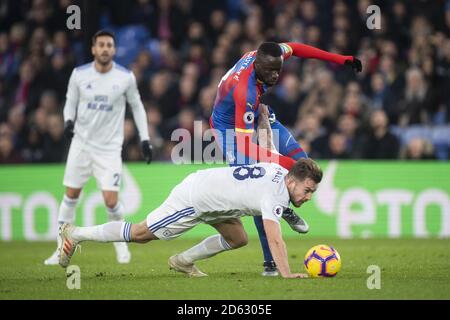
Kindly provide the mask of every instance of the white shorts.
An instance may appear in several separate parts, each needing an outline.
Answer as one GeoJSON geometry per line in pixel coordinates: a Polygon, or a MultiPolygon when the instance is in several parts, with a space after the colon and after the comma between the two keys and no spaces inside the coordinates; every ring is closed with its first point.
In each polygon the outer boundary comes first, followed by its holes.
{"type": "Polygon", "coordinates": [[[119,191],[122,174],[122,165],[121,152],[95,152],[81,148],[76,144],[72,143],[70,147],[65,170],[63,184],[67,187],[78,189],[82,188],[92,175],[95,177],[99,189],[103,191],[119,191]]]}
{"type": "Polygon", "coordinates": [[[192,185],[195,178],[195,173],[188,176],[172,190],[170,194],[163,204],[147,215],[147,226],[152,233],[161,240],[169,240],[177,237],[199,224],[204,223],[204,221],[199,218],[199,214],[193,207],[191,199],[192,185]]]}

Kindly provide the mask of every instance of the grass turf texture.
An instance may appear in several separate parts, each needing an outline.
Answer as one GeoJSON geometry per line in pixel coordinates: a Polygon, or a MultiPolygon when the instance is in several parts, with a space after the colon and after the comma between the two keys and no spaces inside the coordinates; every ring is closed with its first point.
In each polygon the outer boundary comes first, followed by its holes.
{"type": "Polygon", "coordinates": [[[250,239],[249,246],[233,251],[227,252],[197,263],[200,269],[210,275],[204,278],[188,278],[184,275],[168,270],[167,257],[191,246],[201,240],[181,238],[171,241],[156,241],[145,245],[131,244],[132,262],[127,265],[117,265],[112,244],[82,243],[82,252],[76,252],[71,262],[81,268],[81,290],[69,290],[66,285],[65,271],[60,266],[43,266],[43,260],[54,250],[54,243],[0,242],[0,299],[207,299],[265,299],[278,300],[301,299],[450,299],[450,277],[449,273],[450,259],[450,240],[349,240],[300,238],[286,239],[292,272],[304,272],[303,257],[307,250],[314,245],[323,243],[335,246],[342,258],[342,270],[335,278],[323,279],[286,279],[261,277],[261,254],[258,239],[250,239]],[[381,269],[381,290],[369,290],[366,285],[369,275],[366,271],[369,265],[378,265],[381,269]]]}

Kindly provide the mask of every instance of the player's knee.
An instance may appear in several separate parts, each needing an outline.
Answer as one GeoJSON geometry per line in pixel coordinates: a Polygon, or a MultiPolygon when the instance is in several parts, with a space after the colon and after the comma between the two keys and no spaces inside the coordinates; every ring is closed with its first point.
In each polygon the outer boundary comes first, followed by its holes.
{"type": "Polygon", "coordinates": [[[115,208],[118,202],[118,199],[114,197],[106,197],[104,198],[105,206],[110,209],[111,209],[111,210],[115,208]]]}
{"type": "Polygon", "coordinates": [[[81,192],[81,189],[66,188],[66,196],[71,199],[78,199],[81,192]]]}
{"type": "Polygon", "coordinates": [[[228,244],[234,249],[236,249],[244,246],[248,244],[248,238],[246,234],[242,234],[237,237],[235,237],[228,241],[227,239],[228,244]]]}
{"type": "Polygon", "coordinates": [[[148,229],[146,225],[147,224],[141,223],[137,224],[133,224],[131,228],[131,238],[133,242],[142,243],[146,243],[152,240],[155,240],[156,238],[148,229]]]}

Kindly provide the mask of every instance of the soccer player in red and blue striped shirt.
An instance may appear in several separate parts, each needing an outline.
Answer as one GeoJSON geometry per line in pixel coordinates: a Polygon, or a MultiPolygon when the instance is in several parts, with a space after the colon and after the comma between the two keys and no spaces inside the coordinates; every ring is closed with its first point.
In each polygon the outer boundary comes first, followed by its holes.
{"type": "MultiPolygon", "coordinates": [[[[284,43],[264,42],[257,50],[246,53],[224,76],[220,81],[210,121],[211,128],[215,129],[216,140],[221,147],[225,158],[230,165],[242,165],[260,162],[276,162],[289,170],[297,159],[308,157],[306,153],[283,125],[276,118],[275,114],[270,109],[270,121],[272,130],[276,138],[275,145],[279,153],[272,152],[258,145],[253,140],[253,133],[257,128],[261,95],[265,93],[268,88],[276,84],[280,75],[284,61],[292,56],[303,58],[313,58],[349,66],[359,73],[362,69],[361,61],[353,56],[347,56],[327,52],[305,44],[288,42],[284,43]]],[[[274,276],[278,275],[267,241],[262,222],[259,217],[255,217],[255,224],[258,230],[264,256],[264,270],[263,275],[274,276]]],[[[301,219],[291,211],[286,216],[287,222],[295,229],[293,225],[301,219]]]]}

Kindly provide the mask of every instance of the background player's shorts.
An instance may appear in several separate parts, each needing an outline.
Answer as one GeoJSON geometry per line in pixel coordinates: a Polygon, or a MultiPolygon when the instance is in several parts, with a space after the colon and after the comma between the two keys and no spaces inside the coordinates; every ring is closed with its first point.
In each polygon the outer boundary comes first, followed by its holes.
{"type": "Polygon", "coordinates": [[[169,240],[177,237],[199,224],[204,223],[199,217],[199,215],[193,207],[191,199],[192,186],[195,179],[195,173],[188,176],[179,184],[174,188],[168,197],[161,206],[149,213],[147,217],[147,226],[152,233],[161,240],[169,240]]]}
{"type": "Polygon", "coordinates": [[[122,173],[122,162],[120,149],[118,152],[95,152],[88,150],[82,148],[72,142],[68,155],[63,184],[68,187],[79,189],[82,188],[92,175],[95,177],[98,187],[103,191],[119,191],[122,173]]]}

